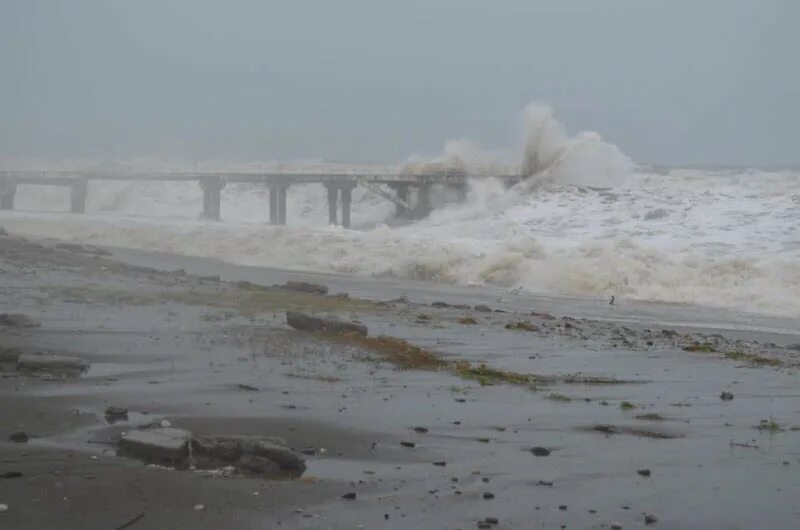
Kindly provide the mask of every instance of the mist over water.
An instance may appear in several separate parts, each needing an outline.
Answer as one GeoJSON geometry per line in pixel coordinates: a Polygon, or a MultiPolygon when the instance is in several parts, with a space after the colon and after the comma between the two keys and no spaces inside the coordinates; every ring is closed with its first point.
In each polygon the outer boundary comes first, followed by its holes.
{"type": "MultiPolygon", "coordinates": [[[[211,257],[240,264],[414,279],[467,285],[492,284],[539,293],[661,301],[728,307],[800,317],[800,173],[751,170],[721,171],[682,169],[658,172],[638,167],[617,147],[604,141],[598,133],[586,132],[571,136],[546,105],[530,104],[523,112],[524,133],[518,150],[488,151],[466,140],[449,141],[437,157],[411,157],[410,166],[460,167],[472,175],[466,201],[458,204],[443,191],[435,194],[436,210],[425,220],[404,224],[394,219],[394,205],[361,186],[354,191],[353,231],[327,226],[327,201],[321,185],[294,186],[289,189],[288,227],[269,227],[266,187],[230,183],[223,191],[222,223],[198,221],[202,195],[196,183],[91,182],[87,216],[20,212],[0,214],[0,221],[9,231],[25,235],[56,237],[84,242],[211,257]],[[486,176],[520,172],[531,177],[511,189],[486,176]]],[[[275,163],[231,164],[208,162],[190,165],[156,160],[137,160],[116,164],[106,169],[143,171],[148,169],[253,171],[267,169],[329,171],[365,170],[361,167],[311,162],[279,165],[275,163]]],[[[68,203],[66,189],[21,187],[16,201],[19,210],[63,210],[68,203]]],[[[93,162],[50,164],[57,168],[92,167],[93,162]]],[[[398,167],[374,167],[368,171],[398,171],[398,167]]]]}

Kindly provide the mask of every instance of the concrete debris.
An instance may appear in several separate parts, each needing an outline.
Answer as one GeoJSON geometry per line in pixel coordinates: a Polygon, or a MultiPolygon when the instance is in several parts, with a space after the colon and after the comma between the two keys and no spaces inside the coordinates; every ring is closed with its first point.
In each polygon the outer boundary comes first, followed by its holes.
{"type": "Polygon", "coordinates": [[[369,333],[367,327],[362,324],[341,321],[333,319],[322,319],[298,312],[290,311],[286,313],[287,324],[291,327],[300,331],[319,332],[328,332],[340,334],[357,334],[366,336],[369,333]]]}
{"type": "Polygon", "coordinates": [[[7,313],[2,313],[0,316],[0,325],[19,328],[32,328],[41,326],[41,322],[25,314],[7,313]]]}
{"type": "Polygon", "coordinates": [[[326,295],[329,290],[327,286],[308,282],[294,281],[288,281],[284,287],[285,289],[295,291],[313,294],[326,295]]]}
{"type": "Polygon", "coordinates": [[[89,368],[90,364],[76,357],[59,355],[37,354],[26,354],[19,355],[17,362],[18,368],[22,370],[35,371],[53,371],[57,372],[70,371],[83,371],[89,368]]]}

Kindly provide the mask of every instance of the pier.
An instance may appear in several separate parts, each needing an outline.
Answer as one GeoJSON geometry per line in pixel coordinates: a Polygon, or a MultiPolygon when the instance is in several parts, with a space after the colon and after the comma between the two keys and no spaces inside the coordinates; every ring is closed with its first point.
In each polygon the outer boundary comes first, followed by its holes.
{"type": "MultiPolygon", "coordinates": [[[[228,183],[249,183],[266,186],[269,196],[268,206],[270,225],[283,225],[287,224],[287,191],[290,186],[305,185],[323,185],[327,191],[329,222],[350,229],[352,193],[357,186],[362,185],[395,204],[397,217],[416,219],[425,217],[431,210],[430,196],[432,187],[437,185],[456,190],[462,198],[466,195],[468,177],[463,171],[453,170],[427,174],[409,173],[388,174],[328,173],[225,173],[193,172],[131,173],[108,173],[77,171],[0,171],[0,210],[13,210],[18,187],[25,185],[69,187],[70,191],[70,212],[78,214],[85,212],[91,182],[102,181],[159,182],[197,182],[203,193],[201,218],[219,221],[222,217],[222,191],[228,183]]],[[[496,176],[509,186],[518,183],[521,177],[513,175],[496,176]]]]}

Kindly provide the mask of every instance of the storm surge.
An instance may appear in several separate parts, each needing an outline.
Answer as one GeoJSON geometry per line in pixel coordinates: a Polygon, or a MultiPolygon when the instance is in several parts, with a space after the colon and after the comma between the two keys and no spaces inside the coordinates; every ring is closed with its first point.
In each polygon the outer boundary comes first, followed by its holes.
{"type": "MultiPolygon", "coordinates": [[[[91,183],[87,216],[32,211],[62,209],[67,202],[64,189],[24,187],[18,192],[18,211],[0,213],[0,223],[10,232],[28,236],[60,238],[89,243],[212,257],[239,264],[475,285],[491,284],[538,293],[660,301],[723,307],[800,317],[800,173],[787,171],[680,169],[656,171],[638,167],[618,148],[591,131],[571,136],[546,106],[534,104],[523,112],[524,132],[520,148],[496,152],[484,150],[465,140],[448,143],[439,156],[414,158],[413,162],[459,166],[472,175],[465,202],[455,202],[444,193],[434,194],[436,208],[428,218],[410,223],[394,219],[394,205],[362,186],[354,190],[353,231],[327,226],[326,195],[322,185],[294,186],[289,189],[288,227],[268,226],[266,189],[254,185],[230,184],[223,191],[222,223],[197,220],[202,194],[195,183],[91,183]],[[490,175],[520,173],[528,178],[508,189],[490,175]]],[[[315,162],[314,170],[342,170],[315,162]]],[[[253,166],[228,167],[231,171],[260,169],[253,166]]]]}

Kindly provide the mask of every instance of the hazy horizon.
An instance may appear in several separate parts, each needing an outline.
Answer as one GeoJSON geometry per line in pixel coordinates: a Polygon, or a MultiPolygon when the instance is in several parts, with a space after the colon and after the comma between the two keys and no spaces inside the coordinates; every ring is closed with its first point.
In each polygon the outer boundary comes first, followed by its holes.
{"type": "Polygon", "coordinates": [[[0,158],[94,158],[108,160],[141,156],[194,160],[223,159],[246,161],[306,159],[394,163],[415,155],[437,155],[447,140],[467,138],[488,149],[516,149],[520,146],[521,110],[532,100],[548,102],[570,131],[595,130],[638,163],[671,166],[800,166],[796,128],[800,120],[800,73],[789,55],[800,43],[795,26],[800,17],[800,3],[791,1],[709,0],[701,4],[685,0],[649,2],[580,0],[479,2],[474,0],[411,1],[386,4],[365,0],[274,2],[189,0],[118,2],[98,0],[6,0],[0,7],[0,65],[6,81],[0,85],[0,158]]]}

